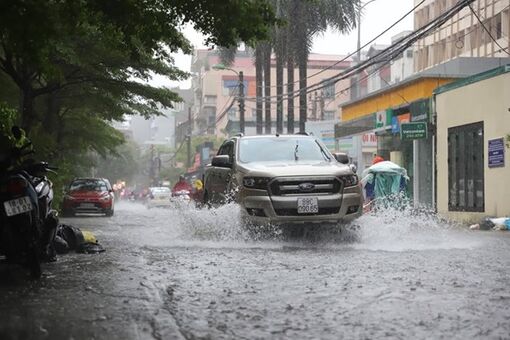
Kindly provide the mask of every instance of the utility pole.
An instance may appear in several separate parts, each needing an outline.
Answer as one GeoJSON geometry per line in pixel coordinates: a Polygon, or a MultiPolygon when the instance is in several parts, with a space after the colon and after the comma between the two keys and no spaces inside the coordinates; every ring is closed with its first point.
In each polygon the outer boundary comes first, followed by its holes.
{"type": "Polygon", "coordinates": [[[192,126],[191,111],[191,107],[189,107],[188,110],[188,133],[186,139],[187,137],[187,167],[190,168],[191,166],[191,142],[192,126]]]}
{"type": "Polygon", "coordinates": [[[314,96],[312,101],[312,97],[310,95],[310,100],[312,103],[312,118],[314,121],[317,120],[317,92],[314,92],[314,96]]]}
{"type": "Polygon", "coordinates": [[[240,132],[244,134],[245,130],[245,116],[244,87],[244,80],[243,71],[239,71],[239,103],[240,123],[240,132]]]}
{"type": "Polygon", "coordinates": [[[322,92],[319,98],[320,118],[321,121],[323,121],[325,117],[324,116],[325,103],[324,92],[322,92]]]}

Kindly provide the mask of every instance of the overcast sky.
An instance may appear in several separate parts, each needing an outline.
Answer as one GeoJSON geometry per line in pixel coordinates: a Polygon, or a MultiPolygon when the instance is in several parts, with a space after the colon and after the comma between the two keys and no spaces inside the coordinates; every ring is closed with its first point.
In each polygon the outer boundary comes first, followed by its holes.
{"type": "MultiPolygon", "coordinates": [[[[365,6],[361,22],[361,46],[367,43],[400,19],[414,7],[414,0],[374,0],[365,6]]],[[[314,44],[312,50],[313,53],[346,55],[355,52],[357,47],[357,28],[349,34],[343,35],[336,32],[329,31],[322,35],[315,38],[314,44]]],[[[405,30],[413,30],[413,14],[410,14],[386,34],[376,40],[375,43],[380,44],[390,44],[391,37],[405,30]]],[[[184,30],[186,36],[196,48],[205,48],[204,42],[204,36],[194,30],[190,27],[186,27],[184,30]]],[[[191,84],[189,80],[180,83],[170,81],[166,78],[162,77],[155,77],[151,83],[158,86],[189,88],[191,84]]],[[[190,70],[191,57],[181,54],[174,55],[176,66],[183,70],[188,71],[190,70]]],[[[364,3],[369,2],[365,0],[364,3]]]]}

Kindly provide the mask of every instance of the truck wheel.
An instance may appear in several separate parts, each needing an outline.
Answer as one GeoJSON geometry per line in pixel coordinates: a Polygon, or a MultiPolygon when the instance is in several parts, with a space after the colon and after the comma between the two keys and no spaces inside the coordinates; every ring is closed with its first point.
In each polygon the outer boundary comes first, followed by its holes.
{"type": "Polygon", "coordinates": [[[208,192],[206,191],[204,191],[203,200],[203,204],[205,207],[210,209],[212,206],[210,202],[208,192]]]}

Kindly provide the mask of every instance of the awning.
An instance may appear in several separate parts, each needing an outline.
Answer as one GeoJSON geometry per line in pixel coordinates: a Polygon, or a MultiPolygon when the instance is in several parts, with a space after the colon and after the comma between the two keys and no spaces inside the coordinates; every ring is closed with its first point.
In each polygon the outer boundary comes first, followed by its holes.
{"type": "Polygon", "coordinates": [[[373,130],[375,127],[376,118],[376,114],[373,113],[358,119],[350,120],[346,122],[342,122],[335,124],[335,138],[341,138],[360,134],[364,132],[373,130]]]}

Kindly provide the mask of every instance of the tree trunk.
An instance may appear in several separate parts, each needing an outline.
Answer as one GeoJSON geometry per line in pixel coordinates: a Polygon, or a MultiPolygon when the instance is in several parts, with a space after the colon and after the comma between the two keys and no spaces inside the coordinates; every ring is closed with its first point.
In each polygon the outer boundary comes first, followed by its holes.
{"type": "Polygon", "coordinates": [[[31,131],[34,119],[33,115],[34,115],[33,109],[34,103],[34,96],[32,87],[29,84],[20,88],[20,108],[19,110],[21,114],[21,126],[25,131],[27,135],[31,131]]]}
{"type": "Polygon", "coordinates": [[[260,136],[263,132],[263,104],[262,100],[263,92],[263,52],[261,44],[258,44],[255,50],[255,55],[256,77],[256,134],[260,136]]]}
{"type": "Polygon", "coordinates": [[[265,89],[264,93],[265,99],[265,134],[271,134],[271,124],[272,126],[271,117],[271,97],[270,99],[271,93],[271,46],[269,43],[265,43],[264,54],[264,83],[265,89]]]}
{"type": "Polygon", "coordinates": [[[277,82],[276,90],[277,94],[276,115],[276,132],[280,134],[283,133],[283,85],[284,51],[284,44],[283,39],[279,38],[277,42],[276,55],[276,84],[277,82]]]}
{"type": "Polygon", "coordinates": [[[294,88],[294,59],[291,51],[289,51],[287,58],[287,93],[288,97],[287,102],[287,133],[292,134],[294,133],[294,94],[293,96],[294,88]]]}
{"type": "Polygon", "coordinates": [[[300,104],[299,113],[300,111],[299,120],[299,132],[305,132],[305,125],[307,118],[307,95],[306,91],[307,81],[307,53],[301,52],[303,53],[299,53],[298,59],[299,71],[299,90],[300,88],[299,97],[299,106],[300,104]]]}

